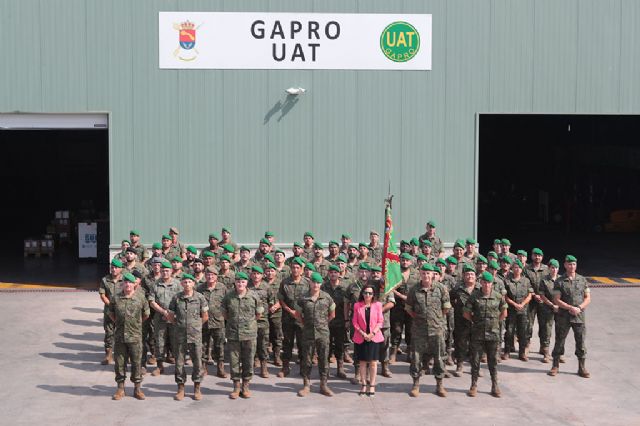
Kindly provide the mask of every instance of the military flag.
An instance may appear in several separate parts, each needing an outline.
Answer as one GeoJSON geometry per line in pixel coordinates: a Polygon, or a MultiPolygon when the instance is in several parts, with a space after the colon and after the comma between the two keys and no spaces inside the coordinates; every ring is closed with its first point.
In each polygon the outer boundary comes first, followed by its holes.
{"type": "Polygon", "coordinates": [[[382,269],[385,282],[385,288],[384,293],[387,294],[402,282],[402,277],[399,259],[399,252],[394,237],[394,232],[391,213],[391,203],[392,197],[390,196],[385,202],[385,228],[382,261],[382,269]]]}

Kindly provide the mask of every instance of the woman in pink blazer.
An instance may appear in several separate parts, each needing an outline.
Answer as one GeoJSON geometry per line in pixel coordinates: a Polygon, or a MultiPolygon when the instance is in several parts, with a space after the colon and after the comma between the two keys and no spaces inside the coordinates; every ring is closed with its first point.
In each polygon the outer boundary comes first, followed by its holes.
{"type": "Polygon", "coordinates": [[[366,395],[371,397],[375,396],[375,392],[377,368],[380,348],[384,340],[381,330],[384,320],[382,309],[382,304],[375,299],[375,293],[372,285],[366,284],[362,289],[357,303],[354,305],[352,322],[355,329],[353,339],[356,358],[359,362],[359,369],[361,381],[361,389],[359,393],[360,396],[366,395]],[[369,370],[369,387],[368,392],[366,383],[367,371],[367,365],[369,370]]]}

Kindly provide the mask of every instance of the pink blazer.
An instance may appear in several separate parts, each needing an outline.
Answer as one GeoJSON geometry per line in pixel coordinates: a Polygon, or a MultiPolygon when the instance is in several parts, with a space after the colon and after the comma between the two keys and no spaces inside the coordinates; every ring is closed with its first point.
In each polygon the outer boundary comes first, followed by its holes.
{"type": "MultiPolygon", "coordinates": [[[[371,304],[370,313],[370,330],[376,332],[372,341],[378,343],[383,342],[384,338],[382,334],[381,329],[384,323],[384,319],[382,309],[382,304],[379,302],[375,302],[371,304]]],[[[360,344],[364,343],[364,337],[356,330],[360,329],[366,332],[366,325],[365,310],[366,308],[364,302],[357,302],[354,306],[352,323],[355,329],[353,339],[353,343],[360,344]]]]}

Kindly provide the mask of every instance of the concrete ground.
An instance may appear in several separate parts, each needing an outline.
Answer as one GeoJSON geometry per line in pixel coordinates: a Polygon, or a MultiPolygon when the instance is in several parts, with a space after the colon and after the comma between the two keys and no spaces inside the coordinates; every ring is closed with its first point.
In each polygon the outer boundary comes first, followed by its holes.
{"type": "MultiPolygon", "coordinates": [[[[571,334],[567,346],[567,364],[561,364],[561,374],[554,378],[545,375],[551,365],[541,363],[539,355],[533,354],[528,363],[512,359],[499,365],[499,372],[503,398],[497,399],[489,396],[490,384],[488,372],[479,380],[479,396],[471,399],[465,395],[470,383],[467,365],[463,377],[444,380],[449,393],[448,398],[440,398],[433,394],[435,383],[433,376],[422,377],[421,396],[415,400],[407,395],[411,381],[408,375],[408,363],[400,362],[392,366],[393,379],[379,378],[376,398],[357,397],[358,387],[332,377],[330,384],[337,395],[331,399],[318,394],[317,371],[313,376],[312,394],[303,400],[294,394],[302,383],[295,365],[293,377],[282,379],[275,377],[277,369],[271,366],[269,379],[254,378],[252,383],[253,397],[248,400],[228,400],[232,381],[209,376],[203,381],[204,399],[198,403],[187,397],[182,403],[172,400],[176,387],[172,374],[159,377],[144,376],[143,387],[148,400],[138,401],[131,397],[132,385],[127,381],[127,397],[119,402],[110,400],[115,387],[113,366],[100,366],[103,351],[100,301],[96,292],[0,292],[0,368],[2,375],[0,390],[0,424],[155,424],[179,423],[253,424],[306,425],[466,423],[482,425],[523,424],[581,424],[640,425],[640,368],[636,357],[640,350],[640,311],[636,306],[640,290],[635,288],[595,288],[588,312],[588,367],[593,375],[590,380],[576,376],[577,366],[571,334]]],[[[538,342],[535,338],[531,348],[538,350],[538,342]]],[[[186,391],[193,392],[190,381],[186,391]]]]}

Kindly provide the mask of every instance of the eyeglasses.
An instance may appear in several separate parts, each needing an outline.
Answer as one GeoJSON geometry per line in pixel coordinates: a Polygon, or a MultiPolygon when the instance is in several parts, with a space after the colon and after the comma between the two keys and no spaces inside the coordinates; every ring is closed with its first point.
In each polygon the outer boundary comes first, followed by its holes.
{"type": "Polygon", "coordinates": [[[366,296],[372,296],[373,294],[373,292],[364,292],[362,293],[366,296]]]}

